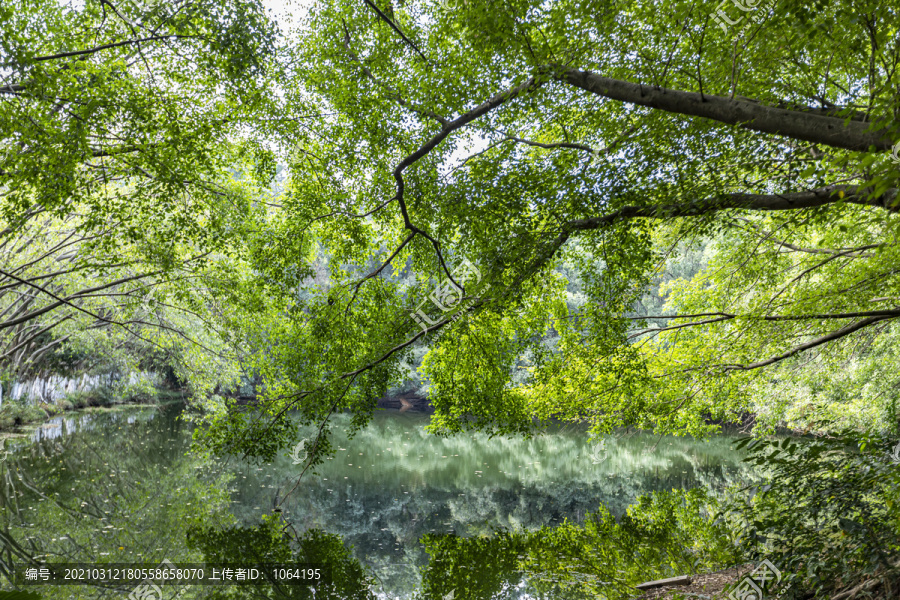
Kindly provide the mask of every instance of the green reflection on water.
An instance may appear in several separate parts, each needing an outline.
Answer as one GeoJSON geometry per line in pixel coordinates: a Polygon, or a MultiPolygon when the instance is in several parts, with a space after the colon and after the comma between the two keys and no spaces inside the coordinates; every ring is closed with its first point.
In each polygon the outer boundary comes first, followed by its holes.
{"type": "MultiPolygon", "coordinates": [[[[701,486],[718,489],[740,476],[739,455],[730,447],[731,436],[720,436],[705,442],[635,433],[612,436],[599,445],[578,429],[560,429],[532,439],[472,437],[440,438],[425,434],[426,414],[377,412],[371,425],[349,441],[343,431],[350,423],[343,415],[336,418],[335,455],[297,484],[301,469],[286,451],[272,463],[255,466],[234,461],[205,464],[188,454],[191,426],[177,419],[177,409],[124,411],[68,417],[35,433],[43,439],[27,444],[7,441],[9,456],[0,466],[6,479],[2,498],[3,524],[15,548],[7,549],[5,560],[20,564],[24,556],[46,556],[55,561],[200,562],[204,553],[184,540],[188,527],[254,527],[296,486],[281,506],[283,519],[300,535],[315,529],[340,537],[352,550],[353,556],[377,578],[376,592],[412,596],[430,559],[421,540],[427,534],[473,537],[491,535],[495,529],[520,530],[580,521],[603,505],[619,516],[637,496],[648,491],[701,486]]],[[[120,597],[126,590],[75,589],[47,587],[45,597],[120,597]]],[[[209,589],[187,593],[181,598],[202,597],[209,589]]]]}

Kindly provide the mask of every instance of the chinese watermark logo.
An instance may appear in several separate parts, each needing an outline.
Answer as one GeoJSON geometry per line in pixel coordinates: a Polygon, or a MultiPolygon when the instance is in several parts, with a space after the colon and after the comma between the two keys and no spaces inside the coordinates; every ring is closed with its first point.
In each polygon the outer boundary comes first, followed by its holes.
{"type": "Polygon", "coordinates": [[[598,464],[602,462],[607,458],[609,449],[608,449],[606,440],[605,439],[593,445],[589,456],[593,464],[598,464]]]}
{"type": "Polygon", "coordinates": [[[759,21],[769,11],[765,10],[754,12],[764,4],[771,4],[771,0],[740,0],[723,0],[717,7],[712,17],[727,34],[728,26],[737,25],[744,21],[744,17],[748,16],[748,23],[754,20],[759,21]],[[754,16],[746,15],[742,15],[735,20],[730,19],[726,13],[723,7],[730,3],[745,13],[755,12],[754,16]]]}
{"type": "MultiPolygon", "coordinates": [[[[155,583],[153,579],[147,578],[140,584],[134,588],[127,598],[127,600],[161,600],[163,595],[162,591],[159,586],[155,583]]],[[[159,571],[171,569],[176,569],[176,565],[167,559],[163,559],[157,569],[150,571],[159,571]]]]}
{"type": "MultiPolygon", "coordinates": [[[[782,574],[772,562],[765,558],[756,568],[753,572],[741,579],[738,583],[729,593],[728,598],[734,600],[764,600],[765,594],[773,592],[781,581],[782,574]]],[[[775,596],[776,599],[781,596],[775,596]]]]}
{"type": "Polygon", "coordinates": [[[900,443],[899,441],[895,447],[894,447],[892,452],[890,455],[893,462],[900,464],[900,443]]]}
{"type": "MultiPolygon", "coordinates": [[[[418,305],[415,312],[410,313],[413,319],[422,328],[423,332],[427,332],[429,327],[438,324],[441,319],[431,320],[422,308],[428,300],[444,313],[459,309],[457,313],[453,318],[454,320],[463,315],[468,307],[463,302],[463,289],[459,286],[467,286],[471,281],[473,286],[477,286],[481,282],[482,276],[479,270],[468,260],[464,260],[462,264],[453,273],[452,279],[448,278],[437,285],[431,295],[418,305]],[[454,280],[459,284],[455,285],[454,280]]],[[[491,287],[488,283],[483,292],[491,287]]]]}
{"type": "Polygon", "coordinates": [[[308,453],[305,448],[307,440],[303,439],[295,445],[291,454],[291,457],[294,465],[300,464],[306,461],[308,457],[308,453]]]}
{"type": "Polygon", "coordinates": [[[896,164],[900,165],[900,142],[897,142],[892,148],[890,160],[896,164]]]}

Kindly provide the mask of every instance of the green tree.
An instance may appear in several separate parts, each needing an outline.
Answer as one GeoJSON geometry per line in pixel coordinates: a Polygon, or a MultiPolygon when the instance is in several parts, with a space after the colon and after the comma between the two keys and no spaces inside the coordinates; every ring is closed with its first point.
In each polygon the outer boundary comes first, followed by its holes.
{"type": "Polygon", "coordinates": [[[271,76],[277,30],[258,2],[228,1],[126,2],[95,0],[80,3],[11,0],[0,6],[0,290],[0,366],[10,379],[20,379],[59,367],[50,359],[62,349],[88,359],[84,371],[99,357],[115,363],[115,350],[125,348],[132,364],[150,349],[178,357],[203,347],[207,360],[224,351],[213,322],[200,314],[211,301],[202,292],[204,278],[218,276],[217,257],[238,251],[234,243],[251,226],[275,169],[269,152],[246,135],[249,119],[272,117],[274,105],[264,91],[271,76]]]}
{"type": "MultiPolygon", "coordinates": [[[[238,285],[246,302],[230,322],[254,354],[249,363],[267,380],[261,418],[223,414],[209,431],[216,448],[268,455],[291,441],[285,425],[289,409],[322,426],[315,453],[327,450],[327,416],[346,409],[363,425],[378,396],[400,379],[399,365],[423,344],[428,348],[420,370],[437,411],[431,429],[444,435],[475,427],[492,433],[531,431],[535,422],[552,417],[590,422],[598,432],[632,424],[671,432],[706,432],[705,418],[732,419],[752,410],[764,426],[785,419],[810,392],[798,384],[778,407],[765,392],[780,383],[835,376],[887,351],[897,315],[897,166],[889,152],[899,138],[897,68],[900,63],[897,9],[877,2],[857,1],[812,7],[789,0],[744,15],[737,26],[718,25],[716,2],[616,3],[515,1],[408,2],[389,17],[369,3],[316,2],[298,23],[286,60],[284,98],[295,119],[277,130],[290,154],[290,176],[279,206],[270,213],[268,242],[251,251],[255,272],[238,285]],[[708,257],[698,272],[666,283],[663,314],[634,314],[639,299],[690,253],[705,247],[708,257]],[[427,298],[437,283],[455,290],[441,307],[427,298]],[[575,308],[565,302],[574,277],[584,301],[575,308]],[[328,278],[312,277],[326,253],[328,278]],[[327,118],[305,120],[323,107],[327,118]],[[481,277],[462,277],[473,264],[481,277]]],[[[891,427],[883,388],[859,394],[870,411],[860,425],[891,427]]]]}

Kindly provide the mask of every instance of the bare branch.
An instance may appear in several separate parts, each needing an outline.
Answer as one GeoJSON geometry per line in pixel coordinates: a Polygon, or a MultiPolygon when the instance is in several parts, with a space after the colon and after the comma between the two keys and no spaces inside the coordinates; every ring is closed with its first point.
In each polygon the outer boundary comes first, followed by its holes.
{"type": "Polygon", "coordinates": [[[412,41],[407,38],[407,37],[392,20],[385,15],[371,0],[364,0],[377,14],[384,21],[395,31],[400,35],[404,42],[417,52],[422,59],[428,62],[427,58],[412,41]]]}
{"type": "Polygon", "coordinates": [[[64,52],[56,54],[36,57],[30,60],[37,62],[47,61],[76,56],[82,56],[98,52],[107,49],[135,44],[150,41],[161,41],[171,39],[193,39],[198,36],[176,35],[167,35],[165,36],[152,36],[111,43],[84,50],[64,52]]]}
{"type": "Polygon", "coordinates": [[[726,370],[752,370],[776,363],[791,357],[797,354],[810,349],[834,340],[839,339],[875,323],[895,317],[874,316],[864,319],[833,332],[797,346],[782,354],[774,356],[764,360],[744,365],[736,364],[720,366],[726,370]]]}
{"type": "Polygon", "coordinates": [[[57,302],[12,320],[0,324],[0,329],[5,329],[34,318],[63,305],[68,305],[99,320],[117,324],[120,324],[95,314],[75,304],[70,300],[76,299],[81,295],[107,288],[134,280],[163,273],[159,271],[122,278],[112,282],[86,289],[65,298],[60,297],[43,287],[18,277],[10,273],[0,270],[0,274],[10,278],[44,293],[57,300],[57,302]]]}

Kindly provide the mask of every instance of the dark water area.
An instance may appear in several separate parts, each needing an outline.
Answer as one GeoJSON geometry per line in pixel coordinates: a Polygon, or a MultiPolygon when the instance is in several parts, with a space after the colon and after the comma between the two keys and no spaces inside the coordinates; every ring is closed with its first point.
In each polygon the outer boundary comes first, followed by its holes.
{"type": "MultiPolygon", "coordinates": [[[[298,479],[303,467],[286,451],[271,463],[251,464],[236,460],[207,460],[189,453],[193,425],[179,418],[179,405],[157,409],[129,409],[64,416],[34,430],[29,439],[7,439],[0,467],[4,478],[0,509],[7,537],[4,564],[23,564],[25,555],[54,562],[203,562],[203,554],[185,538],[190,526],[254,527],[280,503],[280,516],[297,533],[319,529],[342,540],[354,558],[377,577],[372,591],[380,598],[414,597],[430,557],[421,541],[426,534],[448,534],[465,538],[491,535],[498,530],[531,530],[568,521],[578,523],[602,505],[618,516],[640,495],[651,491],[700,487],[720,490],[746,472],[728,434],[701,441],[628,431],[596,441],[580,428],[561,428],[531,439],[476,436],[441,438],[424,433],[428,415],[380,410],[367,428],[348,440],[349,419],[335,418],[334,455],[317,470],[298,479]]],[[[129,588],[85,586],[39,586],[31,589],[48,598],[127,598],[129,588]]],[[[178,598],[205,598],[211,589],[195,586],[178,598]]],[[[162,598],[174,597],[173,585],[165,587],[162,598]]],[[[507,597],[529,597],[510,590],[507,597]]],[[[313,430],[300,432],[311,439],[313,430]]]]}

